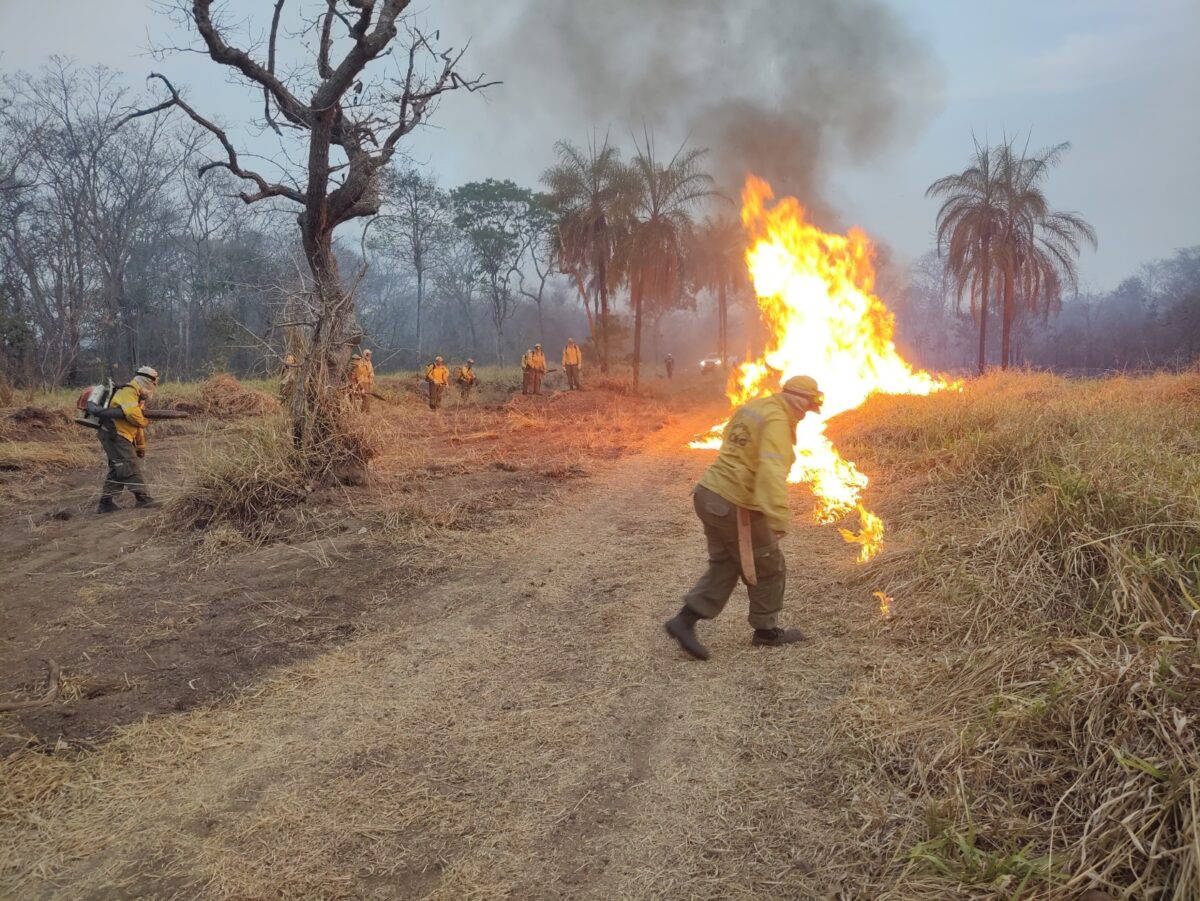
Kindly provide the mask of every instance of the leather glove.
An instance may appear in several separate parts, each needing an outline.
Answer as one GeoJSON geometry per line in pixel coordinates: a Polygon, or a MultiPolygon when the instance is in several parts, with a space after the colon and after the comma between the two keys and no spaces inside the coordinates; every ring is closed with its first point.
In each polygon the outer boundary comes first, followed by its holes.
{"type": "Polygon", "coordinates": [[[137,448],[136,453],[138,457],[144,459],[146,454],[145,448],[137,448]]]}

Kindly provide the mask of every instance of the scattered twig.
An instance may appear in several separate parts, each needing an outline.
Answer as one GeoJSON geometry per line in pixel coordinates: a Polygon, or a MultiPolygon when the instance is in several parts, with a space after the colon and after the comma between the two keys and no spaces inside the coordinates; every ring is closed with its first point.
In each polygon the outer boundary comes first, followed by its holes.
{"type": "Polygon", "coordinates": [[[24,701],[0,703],[0,712],[11,712],[49,705],[58,698],[60,691],[60,679],[61,673],[59,665],[55,661],[47,659],[46,663],[48,667],[48,687],[47,692],[42,698],[24,701]]]}

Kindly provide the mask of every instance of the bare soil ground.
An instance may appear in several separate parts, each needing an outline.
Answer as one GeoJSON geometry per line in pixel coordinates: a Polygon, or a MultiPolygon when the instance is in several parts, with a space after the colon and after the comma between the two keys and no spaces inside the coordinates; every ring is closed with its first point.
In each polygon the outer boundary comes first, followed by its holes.
{"type": "MultiPolygon", "coordinates": [[[[807,644],[783,650],[752,649],[741,590],[723,617],[702,627],[715,659],[703,665],[684,658],[660,627],[704,563],[703,544],[687,496],[709,455],[683,450],[684,441],[711,421],[712,404],[671,418],[640,403],[596,392],[432,417],[429,439],[400,436],[372,486],[315,496],[304,538],[249,548],[161,532],[152,516],[126,511],[100,524],[90,513],[98,472],[71,472],[50,481],[59,493],[6,512],[0,547],[5,558],[2,686],[37,694],[43,656],[63,664],[67,703],[22,714],[3,729],[41,743],[6,760],[4,886],[20,897],[452,898],[853,897],[860,851],[838,837],[871,812],[854,809],[854,776],[828,754],[832,712],[851,686],[874,666],[868,643],[884,640],[871,592],[854,578],[853,556],[832,529],[799,525],[784,542],[789,561],[788,622],[810,632],[807,644]]],[[[180,436],[155,446],[155,478],[169,485],[184,462],[180,436]]]]}

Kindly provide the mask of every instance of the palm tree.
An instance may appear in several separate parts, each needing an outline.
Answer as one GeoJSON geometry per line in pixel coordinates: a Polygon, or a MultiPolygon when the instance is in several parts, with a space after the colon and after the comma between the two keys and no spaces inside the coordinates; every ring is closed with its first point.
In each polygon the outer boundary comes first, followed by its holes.
{"type": "Polygon", "coordinates": [[[1063,287],[1077,288],[1077,261],[1083,242],[1096,247],[1097,239],[1093,227],[1077,214],[1050,210],[1042,185],[1049,171],[1069,148],[1069,143],[1063,143],[1030,155],[1015,152],[1011,140],[997,148],[1000,177],[1004,197],[1005,217],[1003,230],[997,246],[997,259],[1003,274],[1003,298],[1001,367],[1007,369],[1010,363],[1012,325],[1021,309],[1046,315],[1060,304],[1063,287]]]}
{"type": "Polygon", "coordinates": [[[1002,175],[995,151],[976,142],[974,157],[964,171],[937,180],[927,189],[926,196],[944,198],[937,215],[936,233],[939,253],[945,257],[947,269],[956,285],[956,300],[959,305],[964,293],[969,293],[971,308],[979,320],[978,370],[981,375],[986,369],[986,339],[988,308],[994,284],[992,277],[997,261],[996,243],[1003,232],[1006,220],[1005,195],[1002,175]]]}
{"type": "Polygon", "coordinates": [[[736,218],[727,214],[706,218],[695,242],[693,270],[696,284],[715,293],[718,301],[718,352],[724,369],[728,362],[728,295],[739,293],[748,282],[745,258],[746,243],[743,228],[736,218]]]}
{"type": "Polygon", "coordinates": [[[594,342],[599,346],[601,369],[606,372],[608,368],[609,295],[613,280],[609,271],[618,237],[619,223],[628,216],[633,198],[631,173],[621,162],[618,149],[610,145],[607,138],[598,146],[593,139],[585,151],[564,140],[554,145],[559,162],[543,174],[542,181],[549,190],[549,205],[557,220],[557,247],[559,268],[574,277],[584,299],[594,342]],[[598,301],[597,323],[593,323],[587,304],[584,274],[589,277],[589,286],[598,301]]]}
{"type": "Polygon", "coordinates": [[[692,212],[696,204],[713,193],[713,180],[700,166],[706,150],[681,147],[664,163],[656,155],[652,138],[647,132],[644,146],[639,146],[631,166],[638,189],[636,205],[620,256],[629,287],[634,316],[633,377],[636,386],[640,379],[642,319],[646,303],[654,304],[657,310],[664,310],[683,294],[686,251],[693,238],[692,212]]]}

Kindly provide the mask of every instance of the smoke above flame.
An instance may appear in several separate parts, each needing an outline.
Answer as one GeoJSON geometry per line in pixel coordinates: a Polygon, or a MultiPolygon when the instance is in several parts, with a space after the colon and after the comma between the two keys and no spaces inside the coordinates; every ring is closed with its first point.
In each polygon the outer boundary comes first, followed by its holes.
{"type": "MultiPolygon", "coordinates": [[[[810,485],[816,500],[814,521],[828,524],[854,512],[859,516],[859,530],[840,529],[846,541],[859,545],[859,561],[867,562],[879,551],[885,530],[881,519],[865,507],[862,497],[870,479],[851,461],[844,459],[824,432],[828,419],[859,406],[873,393],[923,395],[960,385],[913,368],[894,347],[894,316],[873,292],[875,279],[871,243],[863,231],[854,228],[845,234],[827,233],[806,220],[804,207],[793,196],[777,200],[769,183],[751,175],[743,190],[742,219],[750,240],[746,260],[763,320],[769,331],[768,347],[759,359],[740,365],[730,378],[728,396],[734,407],[776,390],[783,381],[795,375],[814,376],[826,398],[821,413],[808,415],[796,428],[796,461],[788,481],[810,485]]],[[[725,422],[690,444],[694,448],[719,448],[725,422]]]]}

